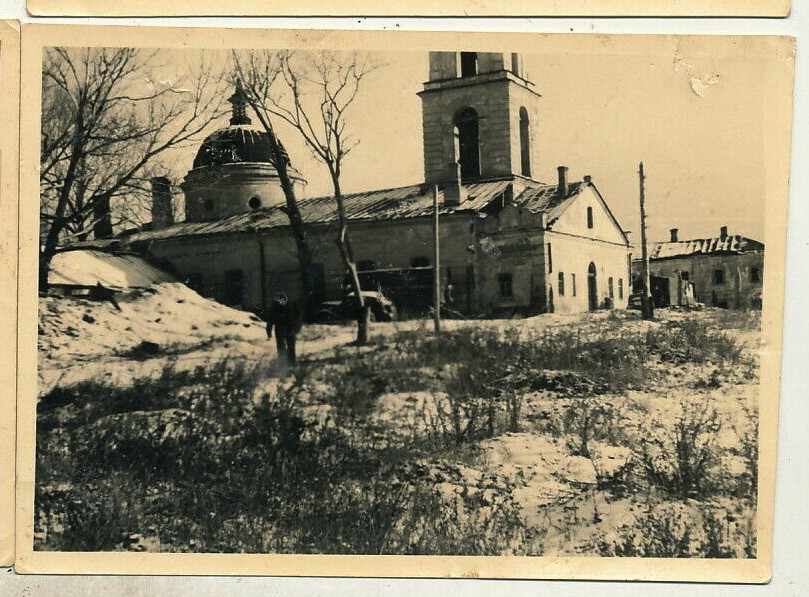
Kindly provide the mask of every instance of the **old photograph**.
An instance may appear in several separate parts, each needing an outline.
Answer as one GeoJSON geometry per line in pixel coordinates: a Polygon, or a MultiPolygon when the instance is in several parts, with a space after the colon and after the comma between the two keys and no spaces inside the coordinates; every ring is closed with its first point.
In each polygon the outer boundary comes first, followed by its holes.
{"type": "MultiPolygon", "coordinates": [[[[567,36],[470,36],[450,51],[438,36],[378,36],[377,43],[333,34],[308,45],[295,35],[255,45],[87,44],[44,44],[23,51],[39,61],[41,97],[23,126],[37,159],[39,220],[34,239],[36,363],[27,410],[31,450],[21,474],[32,481],[25,512],[27,556],[74,553],[407,556],[481,556],[525,566],[504,576],[542,576],[542,561],[579,561],[578,577],[622,577],[611,562],[667,559],[741,564],[719,580],[766,581],[770,552],[793,48],[788,39],[567,36]]],[[[364,573],[423,575],[404,557],[364,573]]]]}

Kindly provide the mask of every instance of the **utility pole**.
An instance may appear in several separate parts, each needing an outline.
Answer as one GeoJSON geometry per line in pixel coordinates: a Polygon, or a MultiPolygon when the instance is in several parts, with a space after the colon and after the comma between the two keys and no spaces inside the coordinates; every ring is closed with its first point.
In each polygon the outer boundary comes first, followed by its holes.
{"type": "Polygon", "coordinates": [[[441,332],[441,317],[440,313],[441,301],[441,286],[440,263],[440,241],[439,212],[438,189],[438,185],[433,185],[434,230],[434,305],[434,328],[436,333],[441,332]]]}
{"type": "Polygon", "coordinates": [[[642,290],[641,306],[643,319],[649,320],[653,319],[653,303],[650,296],[650,292],[649,257],[648,253],[646,227],[645,192],[645,178],[643,162],[641,161],[639,165],[639,193],[640,211],[641,243],[641,254],[642,260],[641,264],[642,290]]]}

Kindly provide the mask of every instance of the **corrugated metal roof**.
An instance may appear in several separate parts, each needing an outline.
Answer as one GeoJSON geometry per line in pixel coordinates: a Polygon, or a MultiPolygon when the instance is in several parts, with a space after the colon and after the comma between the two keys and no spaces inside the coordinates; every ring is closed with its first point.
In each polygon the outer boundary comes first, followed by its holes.
{"type": "Polygon", "coordinates": [[[567,193],[564,197],[558,193],[557,185],[545,185],[527,189],[520,194],[515,203],[523,205],[530,211],[534,213],[546,212],[548,224],[552,223],[559,217],[566,206],[568,200],[578,195],[587,183],[581,182],[569,183],[567,193]]]}
{"type": "MultiPolygon", "coordinates": [[[[346,214],[349,221],[397,220],[432,216],[433,210],[432,192],[429,185],[419,184],[344,195],[346,214]]],[[[208,222],[183,222],[160,230],[142,231],[120,239],[122,244],[169,239],[191,236],[250,232],[285,227],[290,223],[283,206],[273,206],[208,222]]],[[[579,193],[586,183],[573,183],[568,186],[568,194],[564,198],[558,194],[556,185],[549,185],[528,181],[521,181],[526,187],[515,199],[516,204],[525,204],[533,211],[549,211],[549,223],[560,214],[566,201],[579,193]]],[[[465,184],[467,199],[457,205],[439,205],[440,214],[479,212],[503,195],[514,181],[506,179],[465,184]]],[[[335,222],[337,218],[334,199],[331,195],[299,200],[299,208],[305,224],[329,224],[335,222]]],[[[93,240],[81,246],[93,246],[93,240]]]]}
{"type": "Polygon", "coordinates": [[[673,242],[661,242],[653,243],[650,255],[650,259],[662,259],[704,254],[717,254],[740,253],[765,250],[763,243],[738,235],[729,235],[724,238],[718,237],[703,239],[696,239],[673,242]]]}
{"type": "Polygon", "coordinates": [[[115,254],[89,249],[61,251],[52,258],[48,284],[58,286],[93,287],[99,283],[105,287],[113,289],[143,288],[162,282],[176,282],[175,277],[149,264],[141,257],[131,254],[115,254]]]}

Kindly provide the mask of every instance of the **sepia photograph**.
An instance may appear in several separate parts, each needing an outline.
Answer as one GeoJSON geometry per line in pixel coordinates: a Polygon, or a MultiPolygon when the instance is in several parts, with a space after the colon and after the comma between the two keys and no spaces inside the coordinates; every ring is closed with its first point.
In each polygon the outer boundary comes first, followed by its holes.
{"type": "MultiPolygon", "coordinates": [[[[21,285],[21,338],[32,341],[21,364],[21,524],[22,571],[94,571],[86,552],[130,555],[127,571],[173,573],[171,554],[319,555],[317,560],[262,559],[263,573],[311,574],[327,556],[405,556],[360,572],[348,557],[325,564],[330,575],[447,575],[460,568],[480,576],[619,578],[655,577],[765,582],[770,566],[793,54],[791,39],[774,37],[538,36],[395,34],[253,34],[256,40],[198,34],[183,43],[108,34],[78,45],[67,27],[60,44],[40,26],[24,51],[23,186],[21,240],[27,238],[30,280],[21,285]],[[416,556],[482,556],[472,563],[416,556]]],[[[119,571],[114,557],[99,570],[119,571]]]]}

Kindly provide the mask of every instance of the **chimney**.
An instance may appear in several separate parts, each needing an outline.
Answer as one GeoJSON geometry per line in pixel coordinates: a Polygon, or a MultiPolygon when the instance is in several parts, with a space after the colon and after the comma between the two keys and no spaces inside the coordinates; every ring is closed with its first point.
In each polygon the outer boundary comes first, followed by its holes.
{"type": "Polygon", "coordinates": [[[720,239],[723,241],[727,239],[728,235],[728,227],[723,225],[720,229],[720,239]]]}
{"type": "Polygon", "coordinates": [[[172,204],[171,181],[165,177],[155,177],[151,179],[152,197],[152,230],[159,230],[171,225],[174,223],[172,204]]]}
{"type": "Polygon", "coordinates": [[[673,242],[678,242],[678,230],[677,228],[673,228],[671,229],[670,230],[670,241],[673,242]]]}
{"type": "Polygon", "coordinates": [[[559,195],[566,196],[567,194],[568,185],[567,182],[567,175],[568,167],[564,166],[558,166],[558,184],[557,191],[559,195]]]}
{"type": "Polygon", "coordinates": [[[592,183],[592,179],[591,175],[585,175],[583,178],[584,182],[588,184],[590,184],[592,183]]]}
{"type": "Polygon", "coordinates": [[[451,161],[448,165],[448,180],[443,186],[443,203],[447,206],[456,206],[466,199],[466,190],[461,183],[461,176],[460,163],[451,161]]]}

